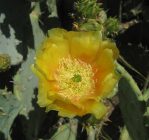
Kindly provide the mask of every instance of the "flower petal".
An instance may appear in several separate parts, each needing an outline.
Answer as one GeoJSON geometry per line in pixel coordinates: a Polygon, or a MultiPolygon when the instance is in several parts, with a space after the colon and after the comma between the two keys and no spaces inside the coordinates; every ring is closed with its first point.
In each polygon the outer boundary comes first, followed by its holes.
{"type": "Polygon", "coordinates": [[[102,81],[105,76],[109,73],[113,72],[115,67],[115,63],[114,65],[115,62],[113,58],[113,54],[112,50],[108,49],[104,49],[104,50],[100,52],[100,53],[97,57],[94,63],[93,64],[93,68],[95,72],[95,77],[99,80],[97,81],[102,81]]]}
{"type": "Polygon", "coordinates": [[[53,80],[54,78],[54,73],[56,69],[57,65],[58,67],[59,61],[60,59],[68,56],[69,54],[69,48],[67,40],[66,40],[62,38],[56,38],[58,39],[53,38],[49,38],[45,40],[42,46],[42,48],[40,48],[40,49],[37,53],[36,61],[35,65],[38,66],[38,67],[43,74],[50,80],[53,80]]]}
{"type": "Polygon", "coordinates": [[[113,92],[116,86],[119,79],[119,76],[117,74],[113,73],[112,73],[108,75],[107,75],[103,81],[104,82],[97,83],[99,84],[97,90],[96,89],[96,94],[100,94],[100,98],[106,98],[104,97],[108,98],[112,96],[113,94],[113,92]]]}
{"type": "Polygon", "coordinates": [[[48,36],[51,38],[58,38],[56,39],[60,38],[64,38],[64,37],[67,32],[66,30],[58,28],[54,28],[48,31],[48,36]]]}
{"type": "Polygon", "coordinates": [[[99,38],[100,40],[99,33],[97,32],[74,32],[72,31],[67,33],[67,37],[69,41],[70,45],[70,49],[71,55],[72,56],[78,59],[80,59],[86,62],[91,62],[95,57],[99,47],[99,38]]]}
{"type": "Polygon", "coordinates": [[[80,116],[82,116],[86,113],[84,111],[78,108],[70,103],[67,103],[60,100],[55,100],[53,103],[53,104],[48,105],[46,109],[46,111],[53,110],[59,111],[59,115],[61,116],[68,117],[74,117],[76,114],[80,116]]]}
{"type": "Polygon", "coordinates": [[[111,49],[113,53],[113,57],[115,61],[118,57],[119,55],[119,50],[117,48],[115,43],[109,40],[105,40],[107,41],[102,41],[102,48],[107,49],[111,49]]]}
{"type": "MultiPolygon", "coordinates": [[[[105,97],[107,94],[111,94],[111,92],[115,86],[119,78],[117,74],[115,72],[115,58],[117,57],[117,53],[116,55],[115,52],[118,53],[117,50],[118,49],[113,48],[115,47],[111,45],[110,47],[107,46],[106,48],[105,45],[101,51],[100,49],[100,52],[97,57],[95,61],[92,65],[95,72],[95,74],[96,88],[95,97],[100,95],[100,99],[101,97],[105,97]],[[113,51],[114,50],[116,51],[113,51]]],[[[104,43],[107,44],[107,43],[108,42],[104,43]]]]}
{"type": "Polygon", "coordinates": [[[84,111],[84,115],[87,114],[92,114],[98,119],[102,118],[107,112],[107,108],[104,104],[99,101],[95,100],[85,100],[87,101],[83,101],[81,106],[78,106],[79,109],[84,111]]]}
{"type": "Polygon", "coordinates": [[[54,99],[55,101],[56,95],[56,89],[57,91],[56,83],[53,81],[48,81],[44,79],[45,80],[39,80],[38,96],[38,104],[42,107],[46,106],[52,103],[53,103],[54,99]]]}
{"type": "Polygon", "coordinates": [[[108,109],[103,103],[99,102],[95,102],[92,104],[91,111],[90,110],[91,114],[92,114],[98,119],[99,119],[103,118],[106,114],[108,110],[108,109]]]}

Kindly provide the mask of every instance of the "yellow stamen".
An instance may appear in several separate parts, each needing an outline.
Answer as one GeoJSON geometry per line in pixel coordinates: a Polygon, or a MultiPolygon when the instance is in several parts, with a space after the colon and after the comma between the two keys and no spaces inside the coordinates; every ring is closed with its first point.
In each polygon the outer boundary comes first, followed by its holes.
{"type": "Polygon", "coordinates": [[[94,93],[95,85],[93,78],[94,74],[91,65],[84,62],[80,60],[76,59],[73,58],[73,59],[69,57],[70,58],[64,58],[60,60],[58,69],[57,70],[55,74],[55,78],[58,83],[59,90],[59,94],[60,94],[65,97],[70,99],[71,98],[79,99],[80,98],[84,95],[90,93],[88,94],[94,93]]]}

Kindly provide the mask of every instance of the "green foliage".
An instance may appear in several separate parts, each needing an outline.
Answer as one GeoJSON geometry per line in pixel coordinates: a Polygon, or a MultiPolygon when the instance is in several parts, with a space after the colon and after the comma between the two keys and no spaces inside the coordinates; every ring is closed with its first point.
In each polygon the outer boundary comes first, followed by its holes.
{"type": "Polygon", "coordinates": [[[21,109],[22,108],[21,103],[12,93],[9,93],[5,90],[0,90],[0,132],[3,132],[5,136],[5,139],[8,139],[10,136],[10,131],[9,133],[12,124],[14,120],[19,113],[21,109]]]}
{"type": "Polygon", "coordinates": [[[130,75],[125,70],[122,66],[118,65],[118,70],[122,75],[122,77],[119,83],[119,93],[120,107],[124,121],[126,125],[126,127],[132,139],[137,140],[147,140],[148,136],[147,131],[144,124],[144,115],[143,108],[145,108],[144,104],[142,103],[143,99],[141,92],[137,86],[137,85],[130,75]]]}
{"type": "Polygon", "coordinates": [[[48,9],[50,13],[51,14],[47,17],[58,17],[56,4],[56,0],[47,0],[48,9]]]}
{"type": "Polygon", "coordinates": [[[79,14],[79,19],[78,17],[76,22],[77,26],[76,30],[91,31],[100,31],[102,34],[103,38],[107,38],[108,36],[112,37],[118,33],[120,29],[120,21],[119,23],[118,19],[110,17],[111,18],[107,18],[107,14],[106,13],[101,7],[102,4],[97,2],[96,0],[78,0],[78,1],[75,6],[77,11],[77,17],[79,14]]]}
{"type": "MultiPolygon", "coordinates": [[[[22,63],[20,68],[16,74],[13,79],[14,81],[13,94],[7,95],[8,94],[5,90],[6,97],[2,96],[0,96],[0,102],[1,114],[7,114],[5,115],[0,116],[0,126],[1,130],[5,135],[6,139],[8,138],[10,131],[11,126],[14,120],[17,116],[18,114],[26,117],[26,119],[30,119],[29,113],[32,111],[35,111],[35,108],[32,103],[35,98],[35,93],[37,86],[37,80],[33,75],[32,71],[31,70],[31,65],[34,61],[35,51],[34,49],[28,49],[28,54],[27,59],[23,62],[22,63]],[[4,109],[2,108],[5,107],[4,109]]],[[[39,13],[40,15],[39,3],[36,3],[35,7],[33,11],[30,16],[31,20],[34,37],[35,46],[37,47],[41,45],[40,44],[44,36],[42,31],[39,26],[39,13]]],[[[11,58],[12,64],[16,64],[20,63],[20,59],[17,57],[21,55],[17,53],[16,47],[16,44],[13,43],[17,41],[16,40],[14,35],[14,31],[10,26],[10,39],[5,38],[5,36],[0,37],[1,38],[3,42],[1,43],[7,43],[8,41],[8,46],[3,46],[7,48],[1,49],[1,51],[6,50],[5,53],[9,54],[11,58]]],[[[39,120],[41,115],[40,115],[39,111],[36,110],[38,112],[33,114],[35,119],[33,119],[30,123],[30,121],[25,124],[22,121],[24,128],[28,128],[27,130],[26,137],[28,140],[32,140],[34,138],[32,137],[31,137],[35,131],[35,128],[37,131],[37,124],[40,125],[39,120]],[[39,117],[36,117],[37,113],[38,115],[39,117]],[[30,126],[34,126],[34,128],[32,127],[30,126]]]]}
{"type": "Polygon", "coordinates": [[[51,140],[58,140],[62,139],[67,140],[76,140],[77,132],[77,127],[78,123],[77,125],[77,120],[73,119],[71,120],[70,121],[70,122],[66,124],[60,126],[57,131],[52,137],[52,138],[49,139],[51,140]]]}
{"type": "Polygon", "coordinates": [[[146,129],[144,125],[144,120],[143,116],[144,112],[142,110],[141,102],[138,101],[135,91],[133,88],[133,84],[132,86],[129,81],[125,78],[122,78],[119,83],[119,92],[120,106],[123,117],[124,120],[129,133],[132,138],[132,139],[137,140],[147,140],[147,133],[146,129]]]}
{"type": "MultiPolygon", "coordinates": [[[[27,117],[29,112],[32,110],[33,110],[32,101],[35,97],[34,92],[37,87],[37,80],[34,76],[31,70],[31,66],[34,62],[35,50],[33,49],[28,49],[28,55],[26,61],[23,62],[20,69],[19,69],[17,73],[14,77],[14,92],[17,97],[21,102],[22,103],[24,108],[23,109],[20,113],[26,116],[27,117]]],[[[39,47],[42,41],[44,36],[42,31],[39,26],[38,19],[39,13],[40,15],[39,3],[36,3],[35,7],[34,9],[30,15],[32,26],[34,37],[35,46],[38,47],[39,47]]]]}
{"type": "Polygon", "coordinates": [[[94,126],[89,126],[86,128],[87,132],[87,138],[88,136],[87,140],[95,140],[96,134],[96,132],[94,128],[92,127],[94,126]]]}
{"type": "MultiPolygon", "coordinates": [[[[21,119],[21,121],[23,128],[24,134],[26,139],[29,140],[37,139],[38,137],[38,132],[41,124],[44,119],[45,113],[43,115],[43,111],[39,109],[36,103],[34,103],[36,100],[35,96],[37,93],[37,82],[38,80],[34,76],[31,70],[31,66],[34,62],[35,50],[33,49],[28,49],[28,55],[26,61],[22,63],[20,70],[17,73],[14,78],[14,84],[15,82],[14,89],[15,95],[19,98],[23,107],[20,113],[22,115],[26,117],[26,118],[21,119]]],[[[35,6],[33,10],[30,15],[30,19],[31,21],[34,38],[35,49],[36,47],[37,49],[40,45],[44,37],[44,35],[39,25],[39,20],[40,10],[39,3],[35,3],[35,6]]]]}
{"type": "Polygon", "coordinates": [[[145,117],[145,125],[148,129],[149,131],[149,89],[146,89],[143,95],[143,98],[146,103],[146,110],[144,115],[145,117]]]}
{"type": "Polygon", "coordinates": [[[97,3],[97,0],[78,0],[78,3],[77,1],[75,6],[77,11],[82,17],[87,18],[92,18],[97,17],[100,11],[102,10],[99,3],[97,3]]]}
{"type": "Polygon", "coordinates": [[[35,55],[35,54],[34,50],[29,50],[28,53],[28,55],[27,59],[22,65],[20,69],[17,73],[14,78],[14,84],[15,82],[14,88],[14,92],[17,97],[21,102],[21,103],[23,106],[23,108],[21,112],[19,112],[27,117],[29,112],[32,110],[33,110],[32,101],[34,97],[35,99],[34,91],[37,86],[37,80],[33,75],[31,69],[31,64],[33,64],[33,59],[35,55]]]}
{"type": "Polygon", "coordinates": [[[105,26],[107,37],[108,35],[117,34],[120,29],[120,24],[117,18],[111,18],[111,17],[107,19],[104,24],[105,24],[105,26]]]}
{"type": "Polygon", "coordinates": [[[124,126],[121,131],[120,139],[118,140],[132,140],[130,137],[128,132],[125,126],[124,126]]]}
{"type": "MultiPolygon", "coordinates": [[[[20,42],[20,41],[16,39],[15,34],[15,32],[13,28],[9,25],[9,28],[10,36],[8,39],[2,32],[0,27],[0,54],[6,54],[10,57],[11,61],[11,65],[15,65],[20,63],[20,61],[21,63],[23,58],[22,55],[20,53],[19,54],[16,48],[18,44],[19,46],[20,42]]],[[[5,19],[5,15],[3,14],[1,15],[0,16],[0,24],[4,24],[3,23],[5,19]]]]}
{"type": "MultiPolygon", "coordinates": [[[[45,36],[41,28],[40,27],[39,22],[39,18],[41,14],[40,6],[40,2],[39,4],[38,2],[34,4],[34,7],[31,13],[30,14],[30,19],[32,27],[33,34],[34,38],[34,46],[36,50],[40,45],[42,41],[45,36]]],[[[33,55],[32,58],[33,60],[33,55]]]]}
{"type": "Polygon", "coordinates": [[[149,87],[148,90],[147,88],[143,94],[143,98],[145,102],[146,101],[148,107],[149,103],[149,87]]]}
{"type": "Polygon", "coordinates": [[[87,31],[87,30],[94,31],[102,31],[103,29],[103,27],[100,23],[93,19],[89,19],[87,22],[81,23],[80,22],[79,28],[80,30],[87,31]]]}
{"type": "Polygon", "coordinates": [[[138,100],[143,101],[143,97],[141,92],[137,84],[132,77],[125,69],[124,67],[119,64],[117,64],[117,72],[122,76],[120,77],[124,77],[126,80],[127,78],[127,80],[133,88],[133,90],[135,94],[136,95],[138,100]]]}

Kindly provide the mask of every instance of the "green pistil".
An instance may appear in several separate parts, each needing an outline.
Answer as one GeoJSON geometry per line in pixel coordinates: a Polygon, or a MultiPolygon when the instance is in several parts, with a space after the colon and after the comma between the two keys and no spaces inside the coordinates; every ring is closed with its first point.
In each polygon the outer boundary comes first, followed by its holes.
{"type": "Polygon", "coordinates": [[[76,74],[72,77],[72,81],[75,82],[81,82],[82,81],[82,77],[78,74],[76,74]]]}

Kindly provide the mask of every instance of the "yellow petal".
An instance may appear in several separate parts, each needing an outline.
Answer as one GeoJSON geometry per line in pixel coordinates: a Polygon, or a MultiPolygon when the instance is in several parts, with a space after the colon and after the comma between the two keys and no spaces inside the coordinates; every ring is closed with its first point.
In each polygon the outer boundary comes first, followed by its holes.
{"type": "Polygon", "coordinates": [[[107,97],[107,98],[111,96],[112,95],[113,95],[114,88],[115,88],[117,83],[119,79],[119,76],[118,75],[114,73],[110,73],[110,74],[106,76],[104,80],[100,83],[99,87],[96,92],[99,94],[100,94],[100,98],[104,98],[107,97]]]}
{"type": "Polygon", "coordinates": [[[82,110],[84,115],[87,114],[93,114],[97,119],[101,119],[107,112],[107,108],[104,104],[99,101],[95,100],[87,100],[82,102],[82,106],[79,106],[79,109],[82,110]]]}
{"type": "Polygon", "coordinates": [[[52,103],[54,102],[52,101],[54,101],[56,97],[56,93],[57,89],[56,84],[54,81],[48,81],[44,79],[44,80],[39,79],[39,83],[38,94],[38,104],[42,107],[46,106],[52,103]]]}
{"type": "Polygon", "coordinates": [[[86,62],[91,62],[95,57],[97,53],[99,46],[99,33],[97,32],[74,32],[72,31],[67,33],[67,37],[69,41],[70,47],[71,56],[76,57],[74,58],[80,59],[86,62]]]}
{"type": "Polygon", "coordinates": [[[68,117],[74,117],[75,115],[82,116],[86,113],[82,110],[71,104],[64,102],[60,100],[55,100],[53,104],[49,104],[51,105],[47,106],[46,111],[53,110],[59,111],[59,115],[61,116],[68,117]]]}
{"type": "Polygon", "coordinates": [[[64,38],[64,37],[67,32],[66,30],[58,28],[54,28],[48,31],[48,36],[51,38],[64,38]]]}
{"type": "Polygon", "coordinates": [[[33,64],[32,66],[31,64],[31,69],[34,74],[40,79],[46,79],[45,75],[41,72],[40,73],[40,69],[39,71],[37,66],[35,66],[35,64],[33,64]]]}
{"type": "Polygon", "coordinates": [[[54,74],[57,67],[59,63],[59,60],[64,57],[68,57],[69,53],[69,48],[67,40],[66,40],[62,38],[54,39],[56,38],[47,38],[44,42],[42,46],[42,48],[40,48],[40,49],[37,53],[36,62],[35,64],[38,68],[49,80],[53,80],[54,78],[54,74]]]}
{"type": "Polygon", "coordinates": [[[102,48],[107,49],[111,49],[113,53],[113,58],[116,59],[118,58],[119,54],[119,50],[117,48],[115,43],[109,40],[105,40],[107,41],[102,41],[102,48]]]}
{"type": "Polygon", "coordinates": [[[100,119],[104,117],[108,111],[108,109],[103,103],[99,102],[94,102],[92,105],[91,112],[90,110],[91,114],[92,114],[98,119],[100,119]]]}

